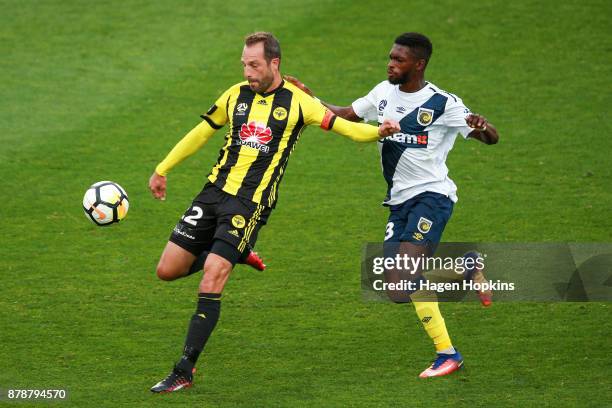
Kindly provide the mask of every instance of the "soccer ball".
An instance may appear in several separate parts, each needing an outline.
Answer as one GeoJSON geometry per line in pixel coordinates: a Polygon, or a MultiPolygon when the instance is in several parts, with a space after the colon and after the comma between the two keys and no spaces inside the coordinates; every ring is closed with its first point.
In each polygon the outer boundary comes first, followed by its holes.
{"type": "Polygon", "coordinates": [[[116,183],[109,181],[100,181],[89,187],[84,196],[83,201],[83,208],[88,219],[99,226],[106,226],[120,221],[125,218],[129,208],[129,204],[128,197],[124,189],[116,183]]]}

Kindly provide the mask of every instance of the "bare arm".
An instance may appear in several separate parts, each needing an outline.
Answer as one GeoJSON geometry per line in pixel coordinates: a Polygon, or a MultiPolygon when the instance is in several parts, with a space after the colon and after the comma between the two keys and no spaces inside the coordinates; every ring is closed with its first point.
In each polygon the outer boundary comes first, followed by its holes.
{"type": "MultiPolygon", "coordinates": [[[[355,113],[351,105],[344,107],[338,106],[327,103],[316,98],[318,101],[339,117],[354,122],[359,122],[363,120],[355,113]]],[[[309,95],[314,97],[313,92],[303,83],[293,76],[285,75],[284,79],[289,82],[296,86],[309,95]]]]}
{"type": "Polygon", "coordinates": [[[321,101],[321,103],[338,116],[344,119],[354,122],[359,122],[363,120],[354,112],[352,105],[344,107],[337,106],[321,101]]]}
{"type": "Polygon", "coordinates": [[[492,145],[498,143],[499,139],[499,136],[495,127],[490,123],[487,120],[484,116],[476,114],[471,114],[466,117],[466,123],[471,127],[475,129],[469,133],[468,137],[473,138],[480,141],[485,144],[492,145]]]}

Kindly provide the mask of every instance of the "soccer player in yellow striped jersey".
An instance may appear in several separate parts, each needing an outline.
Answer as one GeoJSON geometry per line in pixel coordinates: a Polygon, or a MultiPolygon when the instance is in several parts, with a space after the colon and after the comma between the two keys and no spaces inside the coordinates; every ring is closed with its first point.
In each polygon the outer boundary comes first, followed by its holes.
{"type": "Polygon", "coordinates": [[[254,245],[259,229],[264,225],[278,198],[278,189],[290,156],[305,126],[316,125],[359,142],[373,142],[399,131],[399,122],[388,120],[377,127],[348,121],[338,117],[296,86],[283,80],[279,68],[281,59],[280,46],[273,34],[260,32],[247,36],[242,56],[246,81],[236,84],[223,93],[202,117],[203,121],[185,136],[156,168],[148,183],[155,198],[164,199],[166,190],[166,175],[172,168],[202,147],[218,129],[228,126],[227,134],[218,159],[207,178],[207,182],[175,227],[158,263],[157,276],[164,280],[172,280],[185,276],[198,256],[205,251],[209,252],[204,264],[204,275],[199,286],[198,305],[190,322],[182,356],[170,374],[151,388],[152,392],[171,392],[190,386],[193,381],[194,366],[219,318],[221,293],[235,263],[254,245]]]}

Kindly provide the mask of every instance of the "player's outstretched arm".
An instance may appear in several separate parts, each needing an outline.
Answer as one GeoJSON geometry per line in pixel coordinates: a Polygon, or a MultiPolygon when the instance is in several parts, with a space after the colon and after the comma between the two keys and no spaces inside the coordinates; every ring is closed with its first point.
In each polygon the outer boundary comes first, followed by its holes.
{"type": "Polygon", "coordinates": [[[154,198],[164,200],[166,196],[166,185],[167,183],[166,176],[169,171],[178,164],[193,154],[203,146],[210,138],[216,130],[205,120],[199,124],[193,129],[180,141],[174,147],[162,162],[158,164],[149,181],[149,187],[154,198]]]}
{"type": "MultiPolygon", "coordinates": [[[[354,111],[351,105],[344,107],[334,105],[324,102],[317,98],[320,102],[322,104],[339,117],[353,122],[360,122],[362,119],[354,111]]],[[[297,87],[309,95],[314,97],[313,91],[302,82],[298,79],[292,76],[284,75],[284,79],[297,87]]]]}
{"type": "Polygon", "coordinates": [[[401,131],[399,122],[391,120],[386,120],[378,127],[367,124],[352,122],[339,117],[328,111],[323,118],[320,125],[323,129],[332,131],[357,142],[370,142],[379,140],[380,138],[389,136],[401,131]]]}
{"type": "Polygon", "coordinates": [[[470,114],[465,119],[468,126],[474,129],[473,131],[469,133],[468,137],[473,138],[482,142],[490,145],[498,143],[499,139],[499,136],[495,127],[490,123],[487,120],[484,116],[477,114],[470,114]]]}

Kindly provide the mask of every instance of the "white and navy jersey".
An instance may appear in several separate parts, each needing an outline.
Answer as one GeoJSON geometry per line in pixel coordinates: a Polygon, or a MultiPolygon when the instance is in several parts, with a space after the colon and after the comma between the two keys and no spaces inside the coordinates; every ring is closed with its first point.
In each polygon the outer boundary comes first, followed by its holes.
{"type": "Polygon", "coordinates": [[[448,176],[448,169],[446,165],[446,159],[459,132],[465,139],[473,129],[467,126],[465,117],[471,112],[457,96],[442,90],[430,83],[417,92],[407,93],[399,90],[399,85],[393,85],[384,80],[374,88],[365,96],[353,102],[352,107],[356,114],[362,118],[381,123],[387,118],[400,122],[401,132],[377,142],[380,151],[383,174],[388,184],[387,196],[384,201],[385,206],[400,204],[423,192],[435,192],[448,196],[453,202],[457,202],[456,185],[448,176]]]}

